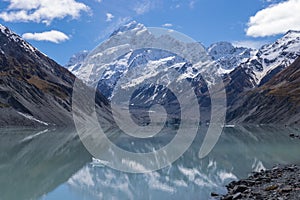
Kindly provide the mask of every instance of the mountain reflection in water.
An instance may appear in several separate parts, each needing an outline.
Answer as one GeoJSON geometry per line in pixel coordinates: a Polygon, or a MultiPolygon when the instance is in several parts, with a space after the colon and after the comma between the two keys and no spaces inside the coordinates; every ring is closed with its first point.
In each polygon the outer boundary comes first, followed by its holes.
{"type": "MultiPolygon", "coordinates": [[[[297,128],[285,128],[270,126],[225,127],[222,135],[212,152],[202,160],[197,157],[203,137],[199,133],[192,145],[184,155],[170,166],[157,171],[145,174],[134,174],[121,172],[107,167],[102,163],[92,158],[80,141],[74,129],[45,129],[37,130],[13,128],[5,129],[0,129],[1,140],[0,149],[0,199],[76,199],[182,199],[210,199],[210,192],[226,193],[225,185],[233,180],[246,177],[253,171],[258,171],[265,168],[270,168],[276,164],[299,164],[300,140],[289,137],[289,133],[296,132],[297,128]]],[[[129,138],[123,135],[115,134],[114,143],[123,148],[129,150],[133,147],[135,152],[144,151],[145,148],[150,148],[153,143],[158,147],[166,144],[170,140],[169,136],[161,137],[148,143],[139,144],[139,140],[130,142],[129,138]]]]}

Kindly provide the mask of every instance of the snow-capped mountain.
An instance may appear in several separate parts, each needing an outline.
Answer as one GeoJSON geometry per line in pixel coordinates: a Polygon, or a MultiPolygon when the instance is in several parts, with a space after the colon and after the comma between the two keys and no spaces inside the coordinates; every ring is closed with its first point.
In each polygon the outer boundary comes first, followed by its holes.
{"type": "Polygon", "coordinates": [[[219,42],[213,44],[207,49],[208,53],[216,63],[219,67],[220,71],[219,73],[223,74],[225,73],[229,73],[242,63],[246,62],[256,51],[256,50],[250,48],[242,47],[234,47],[231,43],[227,42],[219,42]]]}
{"type": "Polygon", "coordinates": [[[88,50],[84,50],[75,54],[70,58],[68,62],[64,67],[68,69],[70,71],[77,76],[78,74],[77,72],[79,68],[80,68],[84,61],[87,56],[88,56],[89,52],[88,50]]]}
{"type": "MultiPolygon", "coordinates": [[[[158,103],[164,102],[167,91],[159,86],[158,77],[163,77],[167,86],[172,82],[176,83],[183,79],[189,80],[195,88],[198,97],[202,98],[202,103],[206,101],[205,106],[209,106],[207,87],[210,84],[214,84],[214,76],[222,76],[225,84],[227,97],[228,106],[240,106],[235,104],[240,97],[246,92],[265,84],[273,77],[295,61],[300,54],[300,31],[290,31],[273,43],[262,46],[260,49],[256,50],[243,47],[235,47],[231,44],[227,42],[221,42],[213,44],[207,49],[203,48],[203,55],[206,55],[207,64],[200,67],[194,66],[176,54],[163,50],[148,48],[142,48],[125,52],[119,57],[112,62],[101,62],[106,58],[108,60],[119,51],[127,48],[129,43],[125,41],[123,45],[115,45],[119,43],[112,38],[115,36],[120,36],[126,33],[128,40],[132,39],[137,43],[144,43],[143,39],[154,43],[153,35],[149,32],[145,26],[136,22],[132,22],[116,30],[105,43],[96,48],[94,52],[89,55],[75,73],[89,85],[96,87],[107,97],[111,99],[117,93],[121,92],[114,89],[117,83],[121,85],[123,89],[129,90],[143,82],[145,86],[136,90],[131,99],[131,103],[137,105],[147,105],[154,102],[158,103]],[[177,70],[181,75],[175,78],[170,71],[173,69],[177,70]],[[210,74],[212,79],[207,79],[203,80],[202,77],[205,73],[210,74]]],[[[180,48],[175,40],[173,48],[180,48]]],[[[166,36],[160,36],[169,41],[172,40],[166,36]]],[[[197,47],[196,43],[191,45],[197,47]]]]}
{"type": "MultiPolygon", "coordinates": [[[[90,82],[92,77],[101,76],[100,80],[103,87],[104,94],[109,96],[107,90],[111,89],[118,80],[117,76],[118,77],[124,73],[129,66],[125,67],[128,63],[135,64],[128,61],[129,57],[134,60],[132,56],[129,55],[125,58],[124,56],[114,63],[109,64],[105,65],[108,66],[109,70],[106,68],[104,72],[98,69],[103,74],[89,74],[89,77],[86,76],[88,70],[85,65],[82,68],[82,65],[85,60],[90,52],[85,50],[76,54],[71,57],[69,62],[64,66],[84,81],[88,81],[91,86],[95,84],[90,82]],[[108,88],[105,86],[106,84],[108,88]]],[[[215,67],[214,69],[201,69],[202,73],[204,70],[212,74],[216,73],[219,75],[229,73],[242,63],[250,59],[256,51],[252,49],[243,47],[234,47],[231,43],[227,42],[220,42],[212,45],[207,49],[207,53],[211,58],[215,67]]],[[[121,34],[127,31],[131,31],[133,35],[137,35],[142,32],[148,32],[145,26],[134,21],[130,23],[121,27],[110,35],[112,37],[117,34],[121,34]]],[[[166,52],[158,50],[151,50],[151,61],[157,61],[156,64],[163,63],[166,58],[166,52]]],[[[186,62],[178,57],[178,55],[167,54],[177,59],[172,61],[173,65],[178,61],[177,65],[183,66],[186,62]]],[[[194,75],[189,74],[186,78],[191,78],[195,77],[195,73],[194,75]]],[[[145,49],[144,54],[149,54],[149,50],[145,49]]],[[[149,55],[145,56],[149,58],[149,55]]],[[[170,61],[167,63],[171,64],[170,61]]],[[[141,55],[135,54],[137,56],[141,55]]]]}
{"type": "MultiPolygon", "coordinates": [[[[111,37],[92,51],[87,57],[75,73],[82,80],[87,84],[97,89],[112,102],[112,105],[117,105],[119,109],[128,108],[142,113],[137,113],[136,118],[138,123],[148,123],[147,114],[146,110],[155,104],[163,105],[168,114],[168,119],[172,120],[176,120],[180,113],[178,98],[184,99],[191,98],[196,101],[201,99],[196,99],[193,91],[196,91],[198,97],[207,91],[207,85],[214,83],[218,77],[210,76],[210,74],[217,75],[217,71],[212,65],[214,62],[207,53],[205,47],[195,41],[191,41],[187,42],[173,37],[169,33],[163,34],[157,34],[149,30],[143,25],[136,22],[131,22],[113,33],[111,37]],[[174,95],[174,88],[180,96],[174,95]],[[211,73],[205,73],[210,68],[209,72],[214,71],[211,73]],[[195,66],[191,62],[198,63],[195,66]],[[207,75],[206,80],[202,77],[207,75]],[[180,52],[175,54],[174,52],[180,52]]],[[[194,109],[189,105],[192,103],[187,101],[183,103],[187,109],[194,109]]],[[[210,101],[202,101],[207,108],[209,105],[210,101]]],[[[186,111],[186,113],[194,113],[192,112],[186,111]]]]}
{"type": "Polygon", "coordinates": [[[239,95],[246,91],[251,90],[255,88],[263,85],[269,81],[273,77],[294,62],[300,54],[300,31],[288,31],[284,36],[278,39],[274,42],[263,46],[249,59],[246,62],[242,63],[230,73],[225,75],[224,77],[226,88],[228,101],[229,105],[233,105],[235,101],[239,100],[239,95]]]}
{"type": "MultiPolygon", "coordinates": [[[[208,73],[215,74],[244,74],[248,76],[247,81],[251,82],[252,87],[263,84],[283,69],[291,64],[300,54],[300,31],[289,31],[281,38],[270,44],[265,45],[258,50],[242,47],[234,47],[230,42],[221,42],[213,44],[207,49],[207,52],[214,62],[215,67],[211,72],[209,68],[205,69],[208,73]],[[242,70],[244,72],[238,72],[242,70]]],[[[71,58],[70,62],[67,65],[69,70],[70,70],[81,79],[88,82],[91,86],[96,84],[93,80],[100,78],[100,85],[104,87],[104,93],[109,96],[111,92],[108,92],[115,84],[123,73],[130,68],[128,64],[135,65],[135,59],[129,54],[112,63],[106,63],[103,66],[92,69],[86,66],[82,66],[83,61],[89,53],[85,51],[71,58]],[[129,59],[134,62],[129,62],[129,59]]],[[[139,38],[139,34],[146,38],[151,38],[151,34],[147,30],[145,26],[134,21],[121,27],[112,34],[111,37],[118,34],[122,34],[125,32],[130,32],[131,37],[139,38]]],[[[144,52],[149,59],[144,61],[144,63],[156,61],[155,64],[163,64],[168,56],[164,53],[151,50],[152,56],[149,57],[148,48],[138,54],[131,52],[134,55],[140,57],[144,52]]],[[[186,64],[184,60],[177,58],[178,56],[169,54],[169,59],[168,63],[177,67],[182,66],[186,64]]],[[[195,69],[188,72],[186,72],[186,78],[193,78],[204,70],[195,69]],[[189,72],[194,71],[194,73],[189,72]]],[[[153,68],[136,68],[136,70],[141,70],[141,73],[136,73],[141,75],[144,73],[148,73],[148,69],[153,71],[158,70],[153,68]]],[[[111,50],[115,50],[119,47],[114,46],[113,42],[110,38],[105,45],[111,46],[111,50]]],[[[134,79],[129,81],[133,83],[134,79]]]]}
{"type": "MultiPolygon", "coordinates": [[[[139,49],[141,50],[132,51],[119,58],[116,62],[109,64],[104,70],[98,86],[105,95],[109,97],[113,95],[111,89],[113,89],[117,82],[121,77],[123,73],[125,73],[134,69],[135,73],[130,76],[130,79],[126,79],[122,81],[122,87],[124,88],[133,87],[138,84],[142,82],[155,83],[156,78],[158,74],[165,70],[166,68],[178,70],[180,69],[185,70],[184,67],[189,68],[190,71],[185,73],[186,77],[194,78],[197,74],[197,70],[188,65],[184,59],[175,55],[175,54],[161,50],[155,49],[139,49]]],[[[169,76],[170,80],[166,80],[167,84],[171,81],[172,77],[169,76]]],[[[168,79],[168,77],[165,78],[168,79]]]]}
{"type": "Polygon", "coordinates": [[[140,31],[142,32],[146,30],[146,28],[143,24],[139,23],[136,22],[136,21],[133,21],[129,22],[129,23],[122,26],[121,26],[110,35],[110,37],[113,37],[115,35],[121,34],[125,32],[129,32],[128,31],[135,33],[134,32],[138,33],[140,31]]]}
{"type": "MultiPolygon", "coordinates": [[[[162,70],[162,66],[167,63],[167,67],[179,69],[184,66],[189,68],[183,72],[182,76],[189,79],[193,79],[201,73],[206,73],[212,76],[218,76],[233,71],[236,67],[250,59],[256,51],[252,49],[243,47],[234,47],[231,43],[225,42],[221,42],[213,44],[207,49],[203,49],[203,54],[210,56],[210,65],[214,65],[214,67],[210,67],[197,69],[189,64],[183,59],[176,55],[166,51],[150,49],[145,48],[138,51],[127,52],[127,54],[122,56],[112,63],[104,63],[100,66],[96,66],[95,62],[99,62],[99,60],[95,59],[97,53],[102,55],[102,51],[109,49],[110,52],[105,52],[106,56],[123,48],[122,46],[116,46],[113,36],[118,35],[123,35],[126,31],[126,36],[129,37],[135,38],[136,41],[141,42],[146,39],[153,40],[153,36],[144,25],[134,21],[121,27],[112,33],[109,39],[92,52],[95,54],[87,56],[90,52],[84,51],[72,56],[66,67],[78,77],[92,86],[96,85],[99,80],[99,89],[106,96],[110,98],[112,94],[112,89],[123,74],[133,67],[138,65],[140,66],[135,68],[136,77],[127,81],[133,84],[139,82],[137,79],[142,80],[148,79],[151,74],[155,74],[162,70]],[[93,58],[95,63],[90,63],[91,58],[93,58]]],[[[170,40],[166,36],[162,36],[164,40],[170,40]]],[[[190,45],[198,46],[198,43],[190,45]]],[[[174,42],[175,46],[173,48],[178,48],[174,42]]]]}
{"type": "Polygon", "coordinates": [[[291,64],[299,57],[300,53],[300,31],[288,31],[283,37],[277,40],[273,43],[265,45],[259,49],[257,53],[246,62],[241,64],[242,68],[244,68],[253,79],[253,85],[262,85],[276,74],[291,64]]]}
{"type": "MultiPolygon", "coordinates": [[[[104,60],[109,60],[117,51],[121,51],[127,45],[125,40],[123,45],[117,44],[113,36],[125,34],[123,33],[126,32],[126,37],[135,40],[132,42],[143,42],[146,38],[148,43],[155,45],[156,40],[154,35],[143,25],[134,21],[123,26],[112,34],[110,39],[109,39],[98,47],[85,59],[84,64],[80,63],[72,63],[72,66],[79,66],[72,70],[79,78],[85,81],[88,85],[95,86],[98,84],[98,87],[103,94],[109,98],[113,95],[112,91],[119,79],[125,74],[131,73],[128,79],[122,84],[122,88],[130,88],[142,82],[151,84],[155,84],[158,74],[166,73],[165,81],[166,85],[175,80],[167,70],[175,70],[181,73],[181,77],[175,77],[179,80],[183,78],[192,79],[196,78],[198,76],[201,69],[191,65],[183,58],[173,53],[160,49],[150,48],[141,48],[137,50],[132,50],[126,52],[116,60],[108,62],[103,61],[104,55],[106,56],[104,60]]],[[[181,48],[182,44],[167,35],[162,35],[160,39],[169,41],[173,45],[172,48],[177,49],[181,48]]],[[[187,48],[192,49],[196,49],[191,54],[199,53],[199,43],[189,43],[187,48]]],[[[204,46],[202,50],[204,55],[206,55],[204,46]]],[[[207,58],[203,58],[208,60],[209,56],[207,54],[207,58]]],[[[200,67],[204,68],[205,64],[200,67]]]]}

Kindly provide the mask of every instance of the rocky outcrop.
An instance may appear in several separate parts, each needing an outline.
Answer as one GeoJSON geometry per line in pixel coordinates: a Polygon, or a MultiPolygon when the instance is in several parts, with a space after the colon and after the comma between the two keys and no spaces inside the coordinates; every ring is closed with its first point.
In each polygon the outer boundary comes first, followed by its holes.
{"type": "MultiPolygon", "coordinates": [[[[298,200],[300,197],[300,167],[295,165],[289,166],[276,166],[272,169],[254,173],[250,176],[248,178],[237,181],[234,181],[227,185],[228,194],[225,195],[219,198],[225,200],[232,200],[239,199],[243,200],[258,199],[270,199],[293,200],[298,200]]],[[[218,197],[218,195],[213,192],[211,196],[218,197]]]]}

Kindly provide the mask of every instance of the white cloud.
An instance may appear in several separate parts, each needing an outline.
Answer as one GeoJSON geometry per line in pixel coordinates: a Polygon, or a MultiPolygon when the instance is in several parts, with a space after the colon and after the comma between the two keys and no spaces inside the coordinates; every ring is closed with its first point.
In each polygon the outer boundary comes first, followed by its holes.
{"type": "Polygon", "coordinates": [[[106,13],[106,21],[108,22],[112,21],[112,20],[114,17],[114,15],[110,13],[106,13]]]}
{"type": "Polygon", "coordinates": [[[264,45],[265,44],[269,42],[265,41],[255,41],[249,40],[246,40],[242,41],[236,41],[232,42],[233,45],[237,47],[246,47],[254,49],[258,49],[264,45]]]}
{"type": "Polygon", "coordinates": [[[152,4],[151,6],[151,1],[147,0],[140,2],[136,2],[138,3],[134,6],[133,10],[137,13],[135,14],[141,15],[149,11],[150,9],[151,11],[152,4]]]}
{"type": "Polygon", "coordinates": [[[3,0],[10,3],[6,11],[0,12],[0,18],[8,22],[28,22],[32,21],[33,22],[49,24],[55,19],[61,19],[69,16],[74,19],[78,18],[82,11],[89,12],[90,8],[84,4],[76,1],[77,0],[3,0]]]}
{"type": "Polygon", "coordinates": [[[190,0],[189,3],[189,5],[190,9],[194,9],[196,2],[196,0],[190,0]]]}
{"type": "Polygon", "coordinates": [[[181,7],[181,4],[176,1],[173,2],[175,3],[171,5],[170,8],[171,9],[177,9],[181,7]]]}
{"type": "Polygon", "coordinates": [[[45,41],[56,43],[60,43],[65,41],[70,39],[69,38],[65,33],[55,30],[50,30],[52,31],[48,31],[40,33],[26,33],[22,35],[23,38],[27,40],[45,41]]]}
{"type": "Polygon", "coordinates": [[[300,30],[300,0],[289,0],[284,2],[271,5],[265,9],[261,10],[251,17],[248,23],[248,27],[246,31],[246,35],[254,37],[259,37],[270,36],[284,33],[290,30],[300,30]]]}
{"type": "Polygon", "coordinates": [[[172,27],[174,25],[170,23],[166,23],[166,24],[161,25],[164,27],[172,27]]]}

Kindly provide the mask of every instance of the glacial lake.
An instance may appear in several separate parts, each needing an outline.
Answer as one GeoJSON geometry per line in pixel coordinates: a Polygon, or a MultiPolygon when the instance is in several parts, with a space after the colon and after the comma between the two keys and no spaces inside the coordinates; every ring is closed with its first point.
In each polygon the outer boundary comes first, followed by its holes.
{"type": "MultiPolygon", "coordinates": [[[[296,128],[275,126],[239,126],[224,128],[223,132],[213,150],[204,159],[199,159],[198,154],[203,138],[197,136],[189,149],[176,161],[171,165],[160,170],[144,174],[137,174],[121,172],[97,163],[85,148],[79,139],[75,130],[54,128],[33,130],[26,128],[22,129],[18,128],[0,129],[0,200],[29,200],[33,199],[50,200],[56,200],[61,199],[66,200],[127,199],[211,199],[210,192],[226,193],[225,185],[234,180],[247,177],[251,172],[272,167],[276,164],[300,164],[300,139],[288,137],[290,133],[300,134],[300,130],[296,128]]],[[[120,136],[114,141],[129,150],[132,145],[129,140],[120,136]]],[[[162,137],[157,140],[152,140],[151,142],[164,144],[171,139],[167,137],[162,137]]],[[[146,146],[136,144],[133,148],[143,148],[146,146]]]]}

